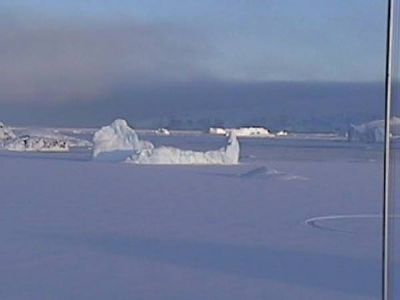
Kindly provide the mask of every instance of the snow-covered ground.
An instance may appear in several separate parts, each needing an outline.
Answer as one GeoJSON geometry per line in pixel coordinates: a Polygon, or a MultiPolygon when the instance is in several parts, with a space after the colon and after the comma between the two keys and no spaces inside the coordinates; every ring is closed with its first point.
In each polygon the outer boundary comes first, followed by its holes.
{"type": "MultiPolygon", "coordinates": [[[[231,166],[173,166],[141,165],[92,161],[92,149],[77,149],[67,153],[39,154],[0,152],[0,266],[0,299],[214,299],[219,300],[248,299],[345,300],[380,299],[381,260],[380,218],[318,219],[317,227],[305,222],[311,218],[338,215],[375,215],[380,213],[382,192],[382,145],[345,142],[341,140],[317,138],[311,139],[290,136],[284,139],[244,139],[241,143],[240,165],[231,166]]],[[[219,148],[225,138],[206,134],[159,136],[151,134],[142,138],[155,144],[197,151],[219,148]]]]}

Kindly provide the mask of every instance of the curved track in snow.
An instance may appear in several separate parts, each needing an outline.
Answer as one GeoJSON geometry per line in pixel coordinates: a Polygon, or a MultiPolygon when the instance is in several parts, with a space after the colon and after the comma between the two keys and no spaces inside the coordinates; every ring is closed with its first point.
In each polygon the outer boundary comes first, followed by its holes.
{"type": "MultiPolygon", "coordinates": [[[[350,214],[348,215],[334,215],[322,216],[310,218],[304,221],[305,224],[310,226],[321,230],[330,231],[350,233],[354,233],[355,232],[338,229],[332,226],[324,225],[324,221],[343,220],[354,219],[352,220],[359,219],[382,219],[382,216],[377,214],[350,214]]],[[[396,215],[391,215],[391,218],[396,219],[400,218],[400,214],[394,214],[396,215]]]]}

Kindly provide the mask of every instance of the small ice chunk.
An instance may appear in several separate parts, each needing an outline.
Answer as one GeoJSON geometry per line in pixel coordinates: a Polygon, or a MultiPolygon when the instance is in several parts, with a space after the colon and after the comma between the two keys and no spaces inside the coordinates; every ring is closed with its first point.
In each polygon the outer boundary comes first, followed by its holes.
{"type": "Polygon", "coordinates": [[[210,128],[209,129],[209,134],[216,135],[226,135],[227,133],[227,131],[223,128],[218,128],[212,127],[210,128]]]}

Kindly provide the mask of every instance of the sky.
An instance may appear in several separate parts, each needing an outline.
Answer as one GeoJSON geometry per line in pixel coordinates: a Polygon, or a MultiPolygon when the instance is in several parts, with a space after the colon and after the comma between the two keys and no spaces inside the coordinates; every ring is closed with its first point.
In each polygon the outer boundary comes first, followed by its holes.
{"type": "MultiPolygon", "coordinates": [[[[345,1],[311,0],[202,0],[112,0],[1,0],[0,5],[0,102],[6,109],[0,118],[14,120],[13,109],[22,105],[44,107],[81,103],[92,103],[95,114],[97,103],[109,102],[102,109],[109,109],[111,118],[114,95],[123,96],[133,105],[144,105],[135,91],[144,89],[156,91],[169,86],[174,89],[189,86],[193,88],[221,84],[223,90],[227,85],[247,86],[267,84],[274,82],[306,82],[325,83],[380,82],[384,79],[385,62],[386,0],[349,0],[345,1]]],[[[181,103],[190,99],[169,99],[167,90],[165,97],[158,96],[160,102],[174,101],[181,103]]]]}

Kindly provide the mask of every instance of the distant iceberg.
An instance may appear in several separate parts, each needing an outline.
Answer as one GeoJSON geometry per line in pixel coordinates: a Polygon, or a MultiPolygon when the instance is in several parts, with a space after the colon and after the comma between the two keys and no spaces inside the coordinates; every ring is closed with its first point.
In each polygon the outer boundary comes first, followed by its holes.
{"type": "Polygon", "coordinates": [[[275,133],[274,135],[269,129],[262,127],[251,127],[229,128],[224,128],[213,127],[209,128],[208,133],[214,135],[228,135],[232,133],[237,137],[275,137],[275,133]]]}
{"type": "Polygon", "coordinates": [[[239,164],[240,145],[234,133],[230,134],[226,147],[216,150],[201,152],[197,151],[183,150],[178,148],[161,146],[156,148],[151,142],[140,140],[134,129],[130,128],[125,120],[116,120],[111,125],[103,127],[95,133],[93,140],[94,145],[93,158],[97,160],[120,161],[125,161],[137,164],[231,164],[239,164]]]}
{"type": "Polygon", "coordinates": [[[226,129],[227,133],[233,133],[238,137],[272,137],[276,136],[268,129],[263,127],[240,127],[242,128],[232,129],[226,129]]]}
{"type": "MultiPolygon", "coordinates": [[[[348,134],[348,141],[372,142],[371,143],[375,142],[380,143],[384,142],[385,136],[385,120],[377,120],[357,125],[351,125],[348,134]]],[[[391,120],[391,128],[390,132],[392,137],[400,137],[400,118],[394,116],[391,120]]]]}
{"type": "Polygon", "coordinates": [[[155,132],[156,135],[167,136],[171,135],[171,133],[168,129],[164,128],[158,128],[155,132]]]}
{"type": "Polygon", "coordinates": [[[222,128],[215,127],[211,127],[210,129],[209,127],[209,134],[216,135],[226,135],[227,133],[226,129],[222,128]]]}

